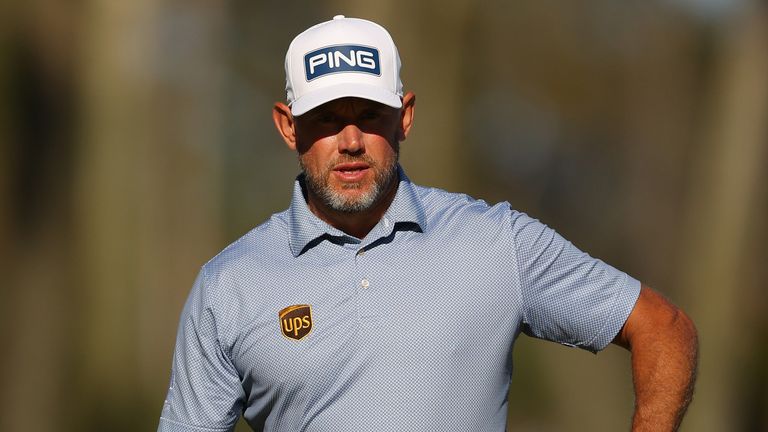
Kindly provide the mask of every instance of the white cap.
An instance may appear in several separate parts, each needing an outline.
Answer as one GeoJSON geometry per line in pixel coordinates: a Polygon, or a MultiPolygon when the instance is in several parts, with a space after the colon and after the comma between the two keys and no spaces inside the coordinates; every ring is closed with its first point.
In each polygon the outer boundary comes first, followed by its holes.
{"type": "Polygon", "coordinates": [[[397,49],[389,33],[381,26],[370,21],[337,15],[332,19],[309,28],[294,38],[288,49],[285,60],[287,100],[293,115],[298,116],[322,104],[343,97],[359,97],[375,101],[396,108],[402,107],[402,83],[399,76],[400,60],[397,49]]]}

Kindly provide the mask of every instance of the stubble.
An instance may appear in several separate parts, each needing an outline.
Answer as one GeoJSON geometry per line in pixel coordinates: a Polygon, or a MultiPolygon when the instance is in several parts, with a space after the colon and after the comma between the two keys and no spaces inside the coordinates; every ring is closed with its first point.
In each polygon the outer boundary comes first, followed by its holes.
{"type": "Polygon", "coordinates": [[[390,185],[397,180],[397,163],[400,152],[396,152],[394,157],[386,161],[383,165],[379,164],[367,155],[352,156],[344,154],[328,162],[325,166],[318,170],[314,170],[304,163],[303,157],[299,155],[299,164],[305,175],[305,182],[309,192],[321,200],[324,205],[335,211],[345,213],[357,213],[366,211],[373,207],[389,189],[390,185]],[[347,195],[344,191],[366,188],[367,184],[359,182],[342,184],[340,191],[330,184],[330,179],[334,166],[343,163],[353,163],[356,162],[365,162],[374,173],[373,183],[361,195],[347,195]]]}

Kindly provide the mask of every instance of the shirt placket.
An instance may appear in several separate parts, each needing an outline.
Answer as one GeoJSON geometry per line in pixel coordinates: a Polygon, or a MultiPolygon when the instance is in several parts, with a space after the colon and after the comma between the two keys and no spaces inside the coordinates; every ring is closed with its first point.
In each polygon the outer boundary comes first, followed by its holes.
{"type": "Polygon", "coordinates": [[[376,285],[376,282],[370,273],[370,267],[369,263],[370,259],[368,255],[365,247],[358,247],[354,253],[357,296],[358,300],[358,318],[363,322],[369,321],[375,318],[378,314],[375,304],[375,297],[376,293],[380,287],[376,285]]]}
{"type": "MultiPolygon", "coordinates": [[[[373,244],[369,242],[367,243],[355,245],[354,256],[355,264],[356,286],[358,302],[358,318],[362,323],[371,322],[375,322],[381,312],[377,300],[381,296],[381,291],[384,287],[383,281],[372,273],[374,254],[370,254],[369,247],[373,244]]],[[[374,229],[375,235],[371,238],[379,238],[388,235],[392,229],[392,222],[386,215],[374,229]]]]}

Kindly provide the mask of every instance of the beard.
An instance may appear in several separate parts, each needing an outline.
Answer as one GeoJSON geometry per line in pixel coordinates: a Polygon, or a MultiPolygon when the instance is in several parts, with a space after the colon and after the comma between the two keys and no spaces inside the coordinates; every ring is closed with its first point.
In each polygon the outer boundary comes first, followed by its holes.
{"type": "Polygon", "coordinates": [[[303,157],[299,155],[299,164],[305,176],[305,182],[308,192],[319,198],[323,204],[335,211],[345,213],[358,213],[371,209],[386,194],[393,182],[397,181],[397,165],[399,157],[399,152],[395,152],[395,157],[386,160],[379,164],[366,154],[355,156],[343,154],[327,163],[323,168],[313,169],[306,164],[303,157]],[[330,183],[330,179],[333,167],[341,163],[351,163],[354,162],[365,162],[374,173],[373,183],[369,185],[363,182],[347,183],[342,185],[340,190],[335,189],[330,183]],[[362,194],[350,196],[344,193],[345,190],[363,190],[362,194]]]}

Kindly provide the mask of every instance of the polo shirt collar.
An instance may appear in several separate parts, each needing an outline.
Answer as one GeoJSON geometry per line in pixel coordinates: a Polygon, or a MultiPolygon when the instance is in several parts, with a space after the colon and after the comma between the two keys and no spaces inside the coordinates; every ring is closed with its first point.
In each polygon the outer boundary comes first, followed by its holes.
{"type": "MultiPolygon", "coordinates": [[[[359,243],[359,240],[331,226],[312,213],[307,204],[302,188],[303,174],[300,174],[295,181],[290,205],[288,212],[289,245],[294,258],[303,253],[309,244],[316,241],[319,237],[328,236],[352,243],[359,243]]],[[[398,165],[399,184],[396,194],[389,208],[383,216],[384,226],[389,229],[384,235],[389,235],[398,223],[408,223],[417,225],[422,233],[426,229],[426,218],[425,213],[414,186],[406,175],[403,169],[398,165]]],[[[377,226],[372,229],[371,234],[380,228],[377,226]]]]}

